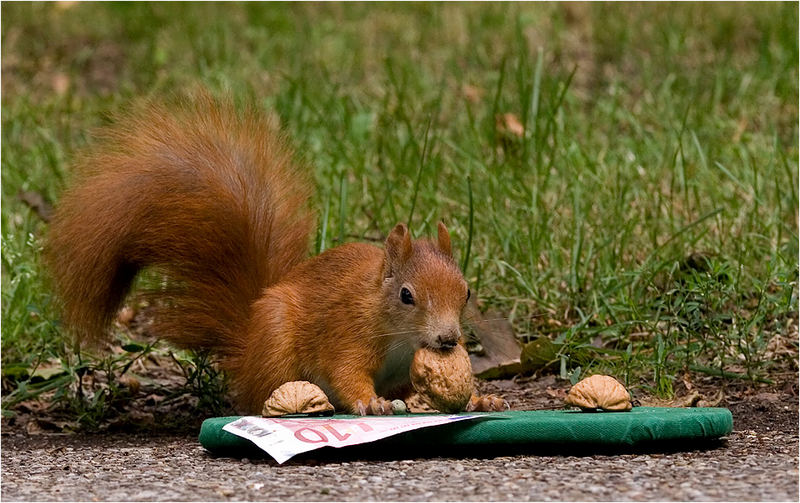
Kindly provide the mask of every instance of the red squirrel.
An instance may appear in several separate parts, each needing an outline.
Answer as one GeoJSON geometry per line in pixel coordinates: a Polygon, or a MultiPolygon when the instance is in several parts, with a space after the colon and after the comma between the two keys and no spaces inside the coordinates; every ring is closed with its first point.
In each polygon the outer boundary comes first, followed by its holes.
{"type": "MultiPolygon", "coordinates": [[[[259,413],[267,396],[285,381],[310,380],[324,389],[337,409],[362,414],[392,414],[387,397],[402,397],[409,392],[409,365],[417,347],[451,348],[461,340],[461,316],[471,292],[452,256],[450,237],[444,224],[439,223],[437,240],[412,240],[408,227],[400,223],[391,231],[383,248],[361,243],[344,244],[307,259],[314,218],[308,202],[312,189],[307,169],[296,163],[284,137],[254,106],[240,113],[230,104],[200,93],[172,107],[149,103],[101,131],[97,143],[78,158],[74,167],[79,179],[62,197],[49,228],[45,254],[63,310],[63,320],[79,341],[100,343],[141,269],[154,268],[168,278],[166,285],[144,293],[157,299],[152,331],[179,347],[211,350],[230,379],[235,402],[248,413],[259,413]]],[[[492,395],[471,403],[478,410],[498,410],[508,405],[492,395]]]]}

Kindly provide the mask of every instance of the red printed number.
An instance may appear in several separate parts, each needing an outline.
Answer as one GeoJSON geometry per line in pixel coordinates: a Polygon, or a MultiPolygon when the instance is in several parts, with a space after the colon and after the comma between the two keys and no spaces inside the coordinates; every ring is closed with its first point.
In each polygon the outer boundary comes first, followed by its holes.
{"type": "Polygon", "coordinates": [[[319,443],[328,441],[326,436],[322,433],[312,428],[305,427],[299,429],[294,432],[294,435],[298,440],[309,443],[319,443]],[[316,438],[307,438],[303,432],[307,432],[315,434],[316,438]]]}
{"type": "MultiPolygon", "coordinates": [[[[296,430],[294,433],[295,438],[301,441],[309,443],[321,443],[328,442],[328,437],[322,432],[310,427],[304,427],[296,430]]],[[[347,439],[351,436],[351,433],[345,433],[343,434],[335,429],[332,425],[323,425],[323,428],[338,441],[343,441],[347,439]]],[[[365,433],[373,430],[368,424],[361,423],[357,423],[365,433]]]]}

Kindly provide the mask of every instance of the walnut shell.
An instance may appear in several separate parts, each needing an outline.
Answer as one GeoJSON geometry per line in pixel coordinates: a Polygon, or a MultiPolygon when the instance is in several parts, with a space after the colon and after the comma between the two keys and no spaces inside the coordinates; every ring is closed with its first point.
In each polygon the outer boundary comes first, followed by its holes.
{"type": "Polygon", "coordinates": [[[334,408],[321,388],[307,381],[294,381],[285,383],[276,389],[265,402],[262,412],[262,416],[271,417],[302,413],[311,414],[319,414],[332,413],[334,408]]]}
{"type": "Polygon", "coordinates": [[[421,348],[415,353],[410,370],[411,383],[413,387],[425,402],[433,408],[442,412],[451,413],[464,411],[474,391],[473,385],[471,364],[467,352],[460,344],[451,350],[443,351],[426,348],[421,348]]]}
{"type": "Polygon", "coordinates": [[[593,375],[582,380],[571,388],[565,400],[565,404],[576,406],[586,410],[594,410],[599,409],[611,411],[629,411],[632,407],[629,394],[625,387],[613,377],[604,375],[593,375]]]}

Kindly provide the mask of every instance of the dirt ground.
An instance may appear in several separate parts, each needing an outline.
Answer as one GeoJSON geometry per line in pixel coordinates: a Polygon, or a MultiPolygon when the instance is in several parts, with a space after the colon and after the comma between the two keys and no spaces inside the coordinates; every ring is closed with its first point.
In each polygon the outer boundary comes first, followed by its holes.
{"type": "MultiPolygon", "coordinates": [[[[797,501],[798,494],[798,408],[797,383],[788,379],[781,387],[728,384],[721,405],[730,408],[734,417],[734,433],[721,441],[693,449],[670,452],[639,452],[529,455],[522,453],[492,457],[468,455],[423,459],[396,459],[385,453],[364,458],[328,454],[306,455],[280,465],[269,459],[237,459],[212,456],[199,445],[192,420],[182,432],[73,434],[53,434],[5,421],[2,433],[2,497],[3,501],[67,500],[294,500],[298,501],[377,500],[725,500],[797,501]]],[[[482,391],[503,393],[515,409],[557,408],[568,385],[549,375],[541,378],[481,383],[482,391]]],[[[704,396],[713,396],[720,385],[711,381],[693,386],[704,396]]]]}

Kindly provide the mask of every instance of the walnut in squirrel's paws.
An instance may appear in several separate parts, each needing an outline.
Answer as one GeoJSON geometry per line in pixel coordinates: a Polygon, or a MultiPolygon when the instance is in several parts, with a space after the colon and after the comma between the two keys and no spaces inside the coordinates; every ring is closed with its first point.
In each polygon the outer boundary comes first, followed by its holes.
{"type": "Polygon", "coordinates": [[[410,369],[410,377],[413,388],[428,405],[441,412],[452,413],[463,411],[473,392],[472,370],[468,354],[460,344],[449,350],[439,350],[427,348],[422,348],[416,351],[410,369]]]}
{"type": "Polygon", "coordinates": [[[474,395],[474,388],[471,364],[467,352],[460,344],[448,351],[443,351],[425,348],[419,349],[416,353],[413,360],[410,373],[412,385],[422,399],[433,408],[441,412],[454,413],[465,411],[487,412],[509,410],[509,404],[503,399],[495,395],[490,395],[478,397],[474,395]]]}

